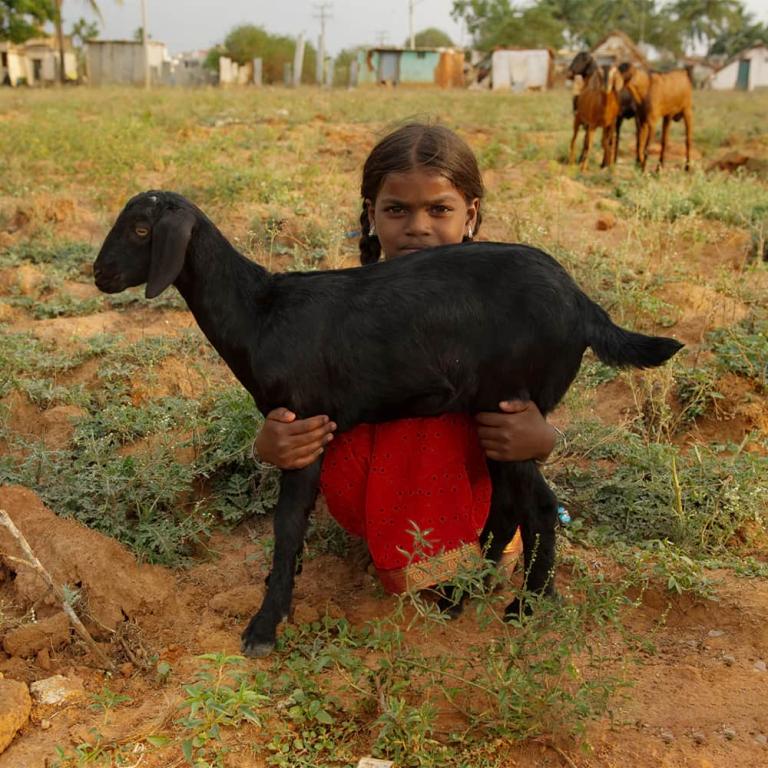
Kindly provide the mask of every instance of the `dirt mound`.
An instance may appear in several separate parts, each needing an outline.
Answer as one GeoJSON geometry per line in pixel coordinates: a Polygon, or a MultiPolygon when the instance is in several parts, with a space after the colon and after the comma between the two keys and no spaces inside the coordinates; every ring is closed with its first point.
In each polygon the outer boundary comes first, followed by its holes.
{"type": "Polygon", "coordinates": [[[68,447],[75,428],[76,421],[86,415],[86,411],[80,407],[69,405],[61,405],[42,411],[29,401],[25,395],[18,391],[14,391],[0,402],[7,409],[8,415],[7,426],[18,435],[30,440],[42,440],[47,449],[58,450],[68,447]]]}
{"type": "MultiPolygon", "coordinates": [[[[125,620],[143,613],[159,611],[173,598],[173,576],[162,568],[137,564],[133,556],[113,539],[91,530],[72,520],[60,519],[44,505],[36,494],[20,486],[0,486],[0,508],[5,509],[28,541],[36,555],[57,583],[79,591],[81,611],[90,621],[86,622],[95,636],[104,636],[104,630],[113,631],[125,620]]],[[[18,556],[18,545],[4,528],[0,530],[0,559],[15,576],[13,583],[17,602],[22,605],[40,604],[44,606],[55,606],[55,601],[43,580],[29,568],[22,566],[5,556],[18,556]]],[[[17,655],[25,655],[20,648],[17,655]]]]}
{"type": "Polygon", "coordinates": [[[706,332],[718,327],[729,326],[739,322],[749,315],[749,308],[741,302],[724,295],[708,287],[682,281],[664,285],[658,293],[659,297],[674,306],[679,312],[677,322],[671,327],[675,337],[688,344],[701,343],[706,332]]]}

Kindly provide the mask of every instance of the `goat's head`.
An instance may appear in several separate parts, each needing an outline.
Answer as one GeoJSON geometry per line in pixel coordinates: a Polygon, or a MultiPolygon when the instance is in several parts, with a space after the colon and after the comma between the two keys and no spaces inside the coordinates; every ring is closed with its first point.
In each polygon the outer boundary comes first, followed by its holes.
{"type": "Polygon", "coordinates": [[[624,62],[619,65],[619,72],[622,77],[625,84],[628,84],[631,80],[636,71],[635,66],[630,62],[624,62]]]}
{"type": "Polygon", "coordinates": [[[145,297],[154,298],[169,286],[179,275],[183,267],[187,249],[196,219],[193,207],[185,198],[171,192],[149,191],[135,196],[126,205],[108,234],[94,263],[94,276],[97,287],[107,293],[118,293],[126,288],[146,283],[145,297]]]}
{"type": "Polygon", "coordinates": [[[568,78],[572,80],[575,76],[580,75],[586,80],[596,70],[596,62],[589,52],[582,51],[575,56],[568,68],[568,78]]]}

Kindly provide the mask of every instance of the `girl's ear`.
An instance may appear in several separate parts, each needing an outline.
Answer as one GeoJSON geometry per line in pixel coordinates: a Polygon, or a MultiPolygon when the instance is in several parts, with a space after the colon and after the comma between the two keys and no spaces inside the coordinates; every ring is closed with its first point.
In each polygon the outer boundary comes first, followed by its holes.
{"type": "Polygon", "coordinates": [[[477,220],[480,204],[480,198],[475,197],[467,203],[466,225],[474,230],[477,230],[477,220]]]}

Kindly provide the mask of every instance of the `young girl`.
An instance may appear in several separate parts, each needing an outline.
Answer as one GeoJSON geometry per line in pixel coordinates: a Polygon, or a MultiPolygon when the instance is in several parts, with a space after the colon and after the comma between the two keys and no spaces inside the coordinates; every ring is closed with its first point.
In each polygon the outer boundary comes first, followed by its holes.
{"type": "MultiPolygon", "coordinates": [[[[484,457],[500,461],[545,460],[555,444],[555,432],[532,402],[500,402],[499,412],[479,413],[474,418],[462,413],[360,426],[334,439],[335,425],[326,414],[303,419],[282,407],[269,413],[255,442],[255,451],[264,460],[284,469],[304,468],[325,452],[320,486],[332,516],[350,532],[365,539],[383,586],[393,592],[418,589],[449,579],[479,551],[478,538],[488,514],[491,488],[484,457]]],[[[375,146],[363,166],[360,258],[362,265],[399,257],[428,247],[472,241],[482,221],[480,205],[484,190],[476,158],[466,143],[446,127],[411,123],[391,132],[375,146]]]]}

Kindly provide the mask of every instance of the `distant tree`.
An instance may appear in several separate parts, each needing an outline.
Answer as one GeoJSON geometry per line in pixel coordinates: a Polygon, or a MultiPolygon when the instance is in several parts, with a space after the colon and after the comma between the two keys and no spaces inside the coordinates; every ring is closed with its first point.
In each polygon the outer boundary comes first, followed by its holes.
{"type": "Polygon", "coordinates": [[[99,27],[97,22],[90,22],[82,17],[73,23],[70,33],[71,38],[75,47],[82,48],[87,41],[95,39],[99,33],[99,27]]]}
{"type": "Polygon", "coordinates": [[[54,0],[0,0],[0,39],[16,43],[20,43],[41,34],[43,25],[49,21],[53,21],[56,11],[54,0]]]}
{"type": "Polygon", "coordinates": [[[692,48],[696,43],[709,45],[719,36],[731,28],[741,27],[745,10],[741,0],[675,0],[668,6],[671,13],[677,21],[687,48],[692,48]]]}
{"type": "Polygon", "coordinates": [[[564,22],[556,18],[551,8],[542,2],[524,7],[514,7],[509,0],[454,0],[451,14],[456,19],[463,19],[476,47],[483,50],[490,50],[498,46],[545,47],[559,47],[564,43],[566,26],[564,22]]]}
{"type": "Polygon", "coordinates": [[[338,53],[334,60],[333,84],[336,86],[347,86],[349,82],[349,73],[352,62],[356,60],[358,55],[358,48],[344,49],[338,53]]]}
{"type": "MultiPolygon", "coordinates": [[[[223,44],[223,53],[242,65],[257,57],[262,59],[262,75],[265,82],[269,83],[282,82],[285,64],[293,64],[297,41],[290,37],[270,34],[260,27],[253,25],[240,25],[230,31],[223,44]]],[[[315,75],[316,52],[311,44],[305,43],[302,80],[312,80],[315,75]]]]}
{"type": "Polygon", "coordinates": [[[756,21],[753,15],[742,8],[739,14],[732,18],[710,43],[708,54],[713,55],[723,55],[730,57],[745,49],[761,43],[768,46],[768,25],[762,24],[756,21]]]}
{"type": "MultiPolygon", "coordinates": [[[[138,42],[143,42],[144,29],[141,25],[134,30],[133,35],[133,39],[138,42]]],[[[148,34],[146,39],[151,39],[153,35],[148,34]]]]}
{"type": "MultiPolygon", "coordinates": [[[[453,47],[454,44],[449,35],[443,31],[435,27],[431,27],[418,32],[414,36],[414,40],[416,47],[434,48],[441,47],[453,47]]],[[[405,48],[410,45],[410,38],[407,38],[404,44],[405,48]]]]}
{"type": "Polygon", "coordinates": [[[203,67],[218,73],[219,69],[219,59],[227,53],[222,45],[218,45],[209,49],[203,62],[203,67]]]}

